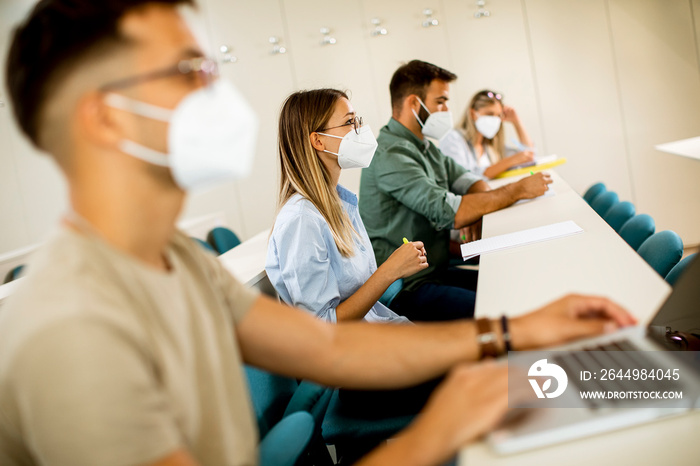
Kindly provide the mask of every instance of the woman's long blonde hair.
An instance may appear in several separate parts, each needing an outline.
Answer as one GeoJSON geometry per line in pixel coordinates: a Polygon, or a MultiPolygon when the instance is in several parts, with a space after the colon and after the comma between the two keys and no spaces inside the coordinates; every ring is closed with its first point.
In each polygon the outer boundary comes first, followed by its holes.
{"type": "MultiPolygon", "coordinates": [[[[466,110],[458,128],[467,141],[473,142],[478,134],[474,121],[471,115],[471,110],[477,111],[484,107],[497,103],[503,106],[502,99],[497,99],[488,95],[498,96],[497,93],[487,90],[482,90],[475,94],[472,98],[469,105],[466,110]]],[[[501,127],[496,135],[491,139],[484,138],[484,144],[491,146],[492,150],[491,162],[495,163],[502,159],[505,153],[505,134],[502,124],[501,127]]]]}
{"type": "Polygon", "coordinates": [[[317,208],[328,224],[336,245],[342,256],[347,257],[354,255],[354,237],[357,233],[343,207],[330,173],[320,159],[316,151],[311,144],[310,134],[321,130],[326,127],[335,109],[336,103],[342,98],[348,99],[347,93],[334,89],[318,89],[306,91],[299,91],[292,94],[284,102],[279,119],[278,150],[281,171],[281,179],[279,197],[279,207],[283,206],[294,194],[298,193],[313,204],[317,208]]]}

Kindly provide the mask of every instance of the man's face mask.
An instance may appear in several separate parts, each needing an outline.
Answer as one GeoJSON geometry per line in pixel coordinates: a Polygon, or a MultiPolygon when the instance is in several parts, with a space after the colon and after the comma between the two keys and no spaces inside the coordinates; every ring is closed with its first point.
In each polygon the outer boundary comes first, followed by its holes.
{"type": "Polygon", "coordinates": [[[421,121],[417,113],[412,109],[413,114],[421,126],[423,135],[439,140],[443,138],[453,127],[453,119],[450,111],[446,111],[430,113],[425,105],[419,97],[420,106],[421,105],[429,115],[425,122],[421,121]]]}
{"type": "MultiPolygon", "coordinates": [[[[250,173],[254,156],[258,122],[253,110],[232,84],[223,79],[217,79],[210,84],[194,91],[184,97],[174,109],[168,109],[130,98],[110,91],[105,95],[105,103],[110,106],[152,119],[168,122],[168,153],[160,152],[133,141],[125,139],[120,142],[120,151],[155,165],[169,167],[176,183],[184,190],[191,190],[245,177],[250,173]]],[[[215,70],[215,62],[203,59],[185,60],[177,65],[181,72],[210,72],[205,67],[215,70]],[[182,70],[189,65],[193,70],[182,70]]],[[[109,89],[125,87],[116,83],[105,87],[109,89]]],[[[137,78],[131,78],[136,83],[137,78]]]]}

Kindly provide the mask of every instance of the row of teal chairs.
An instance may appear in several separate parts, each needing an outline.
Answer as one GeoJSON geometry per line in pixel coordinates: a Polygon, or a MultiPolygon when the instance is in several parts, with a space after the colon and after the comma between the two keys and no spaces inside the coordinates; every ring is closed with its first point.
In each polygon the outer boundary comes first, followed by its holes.
{"type": "Polygon", "coordinates": [[[608,191],[605,185],[599,182],[594,184],[584,193],[583,198],[636,252],[670,284],[674,285],[679,276],[691,261],[694,255],[689,256],[682,260],[683,250],[683,243],[679,235],[670,230],[655,232],[655,223],[652,217],[646,214],[636,214],[636,210],[633,204],[627,201],[620,201],[618,195],[612,191],[608,191]]]}
{"type": "Polygon", "coordinates": [[[194,237],[192,239],[194,240],[207,250],[218,255],[224,254],[226,252],[241,244],[241,242],[237,235],[231,230],[225,227],[214,227],[207,235],[206,241],[202,239],[194,237]]]}
{"type": "Polygon", "coordinates": [[[404,428],[413,420],[413,415],[367,419],[345,411],[339,400],[337,390],[320,386],[307,381],[299,381],[270,373],[247,365],[245,369],[261,440],[260,447],[260,466],[295,465],[330,466],[334,464],[326,445],[334,445],[337,458],[344,464],[352,463],[372,448],[404,428]],[[283,435],[293,429],[293,435],[283,435]]]}

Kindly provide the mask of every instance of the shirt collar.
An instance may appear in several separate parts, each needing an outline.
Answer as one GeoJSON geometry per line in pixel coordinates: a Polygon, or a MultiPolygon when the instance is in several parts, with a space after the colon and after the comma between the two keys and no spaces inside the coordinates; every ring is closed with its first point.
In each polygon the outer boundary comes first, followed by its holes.
{"type": "Polygon", "coordinates": [[[346,188],[339,184],[336,186],[336,190],[341,200],[348,203],[353,206],[358,207],[358,199],[356,195],[352,192],[346,188]]]}
{"type": "Polygon", "coordinates": [[[387,125],[387,126],[391,132],[398,136],[408,140],[414,143],[418,149],[424,152],[430,147],[430,142],[425,136],[422,140],[418,137],[401,123],[396,120],[392,117],[387,125]]]}

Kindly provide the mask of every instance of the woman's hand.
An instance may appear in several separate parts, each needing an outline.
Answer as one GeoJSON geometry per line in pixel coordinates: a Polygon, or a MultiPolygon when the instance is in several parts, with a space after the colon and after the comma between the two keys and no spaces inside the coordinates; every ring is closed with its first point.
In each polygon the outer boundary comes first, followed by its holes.
{"type": "Polygon", "coordinates": [[[526,164],[534,161],[534,152],[530,151],[523,151],[515,154],[509,157],[507,161],[512,162],[510,166],[514,166],[526,164]]]}
{"type": "Polygon", "coordinates": [[[392,281],[402,278],[410,276],[428,267],[427,256],[423,243],[419,241],[415,241],[406,243],[394,251],[384,264],[382,265],[393,279],[392,281]]]}
{"type": "Polygon", "coordinates": [[[507,122],[509,122],[513,124],[518,123],[520,122],[519,117],[516,112],[514,108],[510,106],[505,105],[504,104],[503,109],[502,121],[507,122]]]}
{"type": "Polygon", "coordinates": [[[636,324],[637,320],[624,309],[607,298],[591,296],[568,295],[541,308],[523,316],[511,319],[511,335],[513,348],[517,350],[525,350],[558,345],[568,341],[615,331],[619,328],[636,324]]]}

